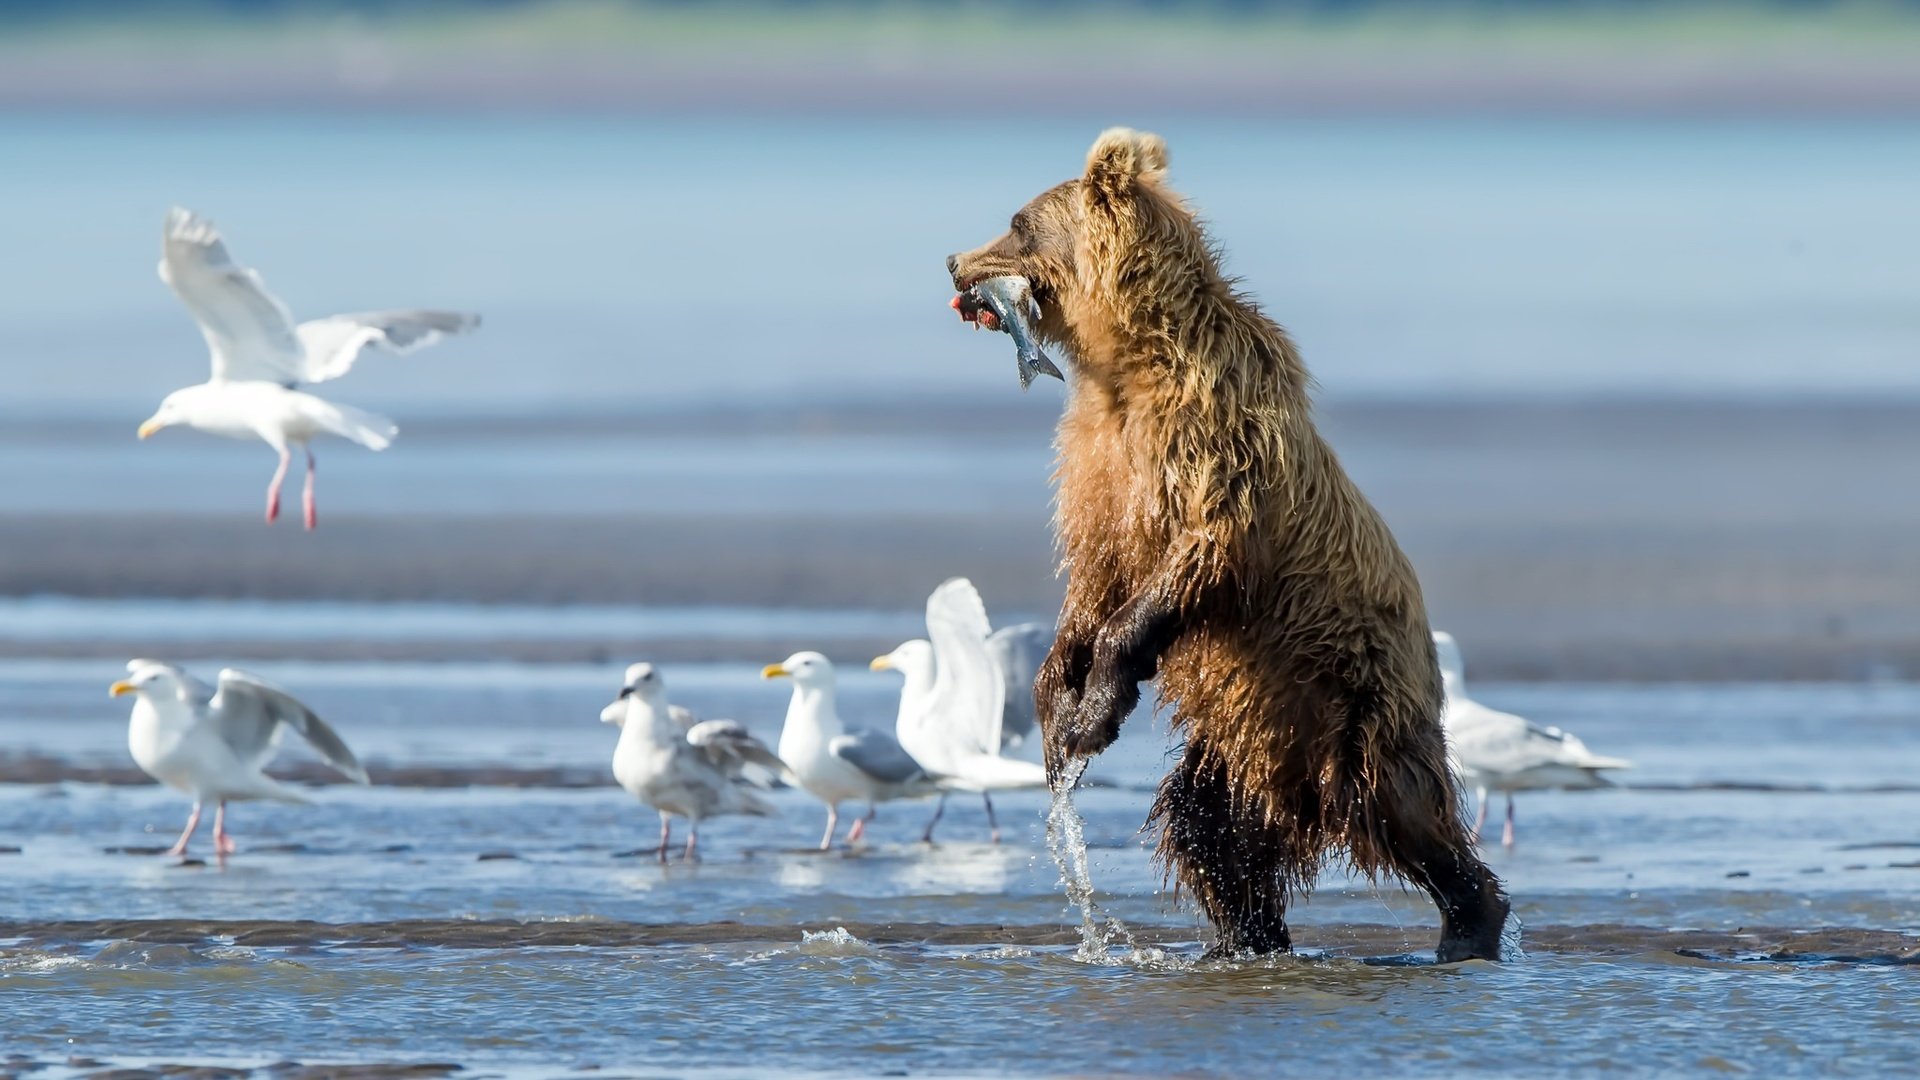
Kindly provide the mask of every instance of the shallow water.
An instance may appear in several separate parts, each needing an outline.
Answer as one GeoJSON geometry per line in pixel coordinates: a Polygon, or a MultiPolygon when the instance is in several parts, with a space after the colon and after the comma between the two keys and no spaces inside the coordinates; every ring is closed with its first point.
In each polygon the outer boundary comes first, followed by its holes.
{"type": "MultiPolygon", "coordinates": [[[[1595,749],[1636,759],[1627,789],[1521,797],[1519,847],[1488,852],[1530,933],[1522,963],[1432,968],[1435,916],[1422,898],[1330,874],[1293,920],[1304,957],[1241,965],[1199,965],[1204,928],[1165,895],[1138,828],[1165,755],[1165,732],[1138,716],[1078,792],[1098,910],[1136,937],[1087,963],[1046,837],[1044,792],[997,798],[1008,842],[989,846],[976,803],[953,801],[936,848],[914,843],[928,806],[885,806],[868,847],[824,856],[813,851],[822,811],[800,792],[776,792],[780,818],[709,822],[701,864],[653,862],[654,817],[616,789],[319,787],[312,806],[245,805],[235,811],[242,852],[222,867],[105,850],[167,844],[186,810],[180,797],[156,787],[60,783],[0,785],[0,868],[6,875],[0,966],[6,1050],[57,1063],[74,1053],[115,1061],[262,1062],[262,1047],[298,1060],[439,1060],[539,1076],[584,1063],[644,1072],[1250,1075],[1282,1058],[1299,1073],[1652,1073],[1746,1067],[1793,1074],[1894,1071],[1911,1057],[1904,1033],[1920,982],[1920,791],[1901,783],[1920,741],[1920,686],[1484,686],[1483,699],[1580,732],[1595,749]],[[561,945],[500,920],[558,921],[588,944],[561,945]],[[283,928],[254,920],[314,920],[336,929],[283,928]]],[[[372,762],[469,766],[507,761],[603,768],[614,733],[593,718],[618,681],[618,665],[354,664],[256,665],[299,691],[372,762]]],[[[65,660],[0,663],[0,746],[61,761],[113,761],[123,756],[124,708],[103,695],[116,665],[65,660]]],[[[773,733],[786,693],[743,663],[669,668],[675,699],[773,733]]],[[[886,677],[845,671],[842,708],[854,722],[885,723],[894,687],[886,677]]]]}

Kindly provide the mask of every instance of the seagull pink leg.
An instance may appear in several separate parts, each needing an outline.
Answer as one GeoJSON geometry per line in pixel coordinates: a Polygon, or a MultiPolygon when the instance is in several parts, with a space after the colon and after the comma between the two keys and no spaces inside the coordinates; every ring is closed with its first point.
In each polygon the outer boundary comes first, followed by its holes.
{"type": "Polygon", "coordinates": [[[279,448],[279,464],[270,482],[265,519],[270,525],[276,521],[280,511],[281,492],[286,473],[290,463],[290,456],[286,448],[279,448]]]}
{"type": "Polygon", "coordinates": [[[668,860],[668,854],[670,843],[670,816],[664,812],[660,812],[661,827],[660,840],[657,852],[658,861],[665,864],[668,860]]]}
{"type": "Polygon", "coordinates": [[[315,495],[315,481],[316,463],[310,447],[305,447],[305,452],[307,467],[303,492],[303,516],[305,529],[311,531],[317,526],[315,495]]]}
{"type": "Polygon", "coordinates": [[[866,824],[877,815],[877,804],[869,804],[868,812],[862,817],[858,819],[848,833],[847,840],[849,845],[859,841],[864,835],[866,824]]]}
{"type": "Polygon", "coordinates": [[[697,820],[690,819],[689,834],[684,855],[685,860],[689,862],[698,861],[697,846],[697,820]]]}
{"type": "Polygon", "coordinates": [[[226,801],[222,800],[217,804],[214,828],[214,834],[216,855],[225,856],[233,854],[237,851],[237,845],[226,829],[224,820],[226,801]]]}
{"type": "Polygon", "coordinates": [[[173,856],[183,856],[187,853],[189,842],[198,829],[201,819],[202,805],[196,801],[184,830],[173,847],[168,850],[166,854],[173,856]]]}
{"type": "Polygon", "coordinates": [[[1512,793],[1508,791],[1507,796],[1505,820],[1502,841],[1503,846],[1509,849],[1513,848],[1515,843],[1514,801],[1512,793]]]}

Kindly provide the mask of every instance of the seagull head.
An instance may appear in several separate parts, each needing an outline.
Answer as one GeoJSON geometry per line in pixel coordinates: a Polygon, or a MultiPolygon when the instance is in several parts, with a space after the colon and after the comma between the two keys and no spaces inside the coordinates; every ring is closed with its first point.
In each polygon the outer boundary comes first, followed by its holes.
{"type": "Polygon", "coordinates": [[[183,697],[181,683],[172,667],[156,661],[135,659],[128,664],[128,676],[111,684],[109,688],[110,696],[117,697],[127,694],[137,694],[148,697],[183,697]]]}
{"type": "Polygon", "coordinates": [[[916,639],[903,643],[890,653],[873,659],[869,668],[874,671],[898,671],[911,683],[923,677],[931,678],[935,661],[933,647],[928,640],[916,639]]]}
{"type": "Polygon", "coordinates": [[[782,662],[766,666],[762,671],[763,679],[790,678],[800,687],[816,687],[831,686],[834,679],[833,665],[826,657],[818,652],[804,651],[792,655],[782,662]]]}
{"type": "Polygon", "coordinates": [[[139,438],[144,439],[165,428],[188,422],[194,387],[168,394],[155,413],[140,425],[137,431],[139,438]]]}
{"type": "Polygon", "coordinates": [[[652,663],[640,662],[629,666],[626,670],[623,683],[616,700],[603,711],[601,718],[603,722],[617,724],[624,723],[627,706],[630,700],[637,700],[657,708],[664,703],[664,688],[663,681],[656,667],[652,663]]]}

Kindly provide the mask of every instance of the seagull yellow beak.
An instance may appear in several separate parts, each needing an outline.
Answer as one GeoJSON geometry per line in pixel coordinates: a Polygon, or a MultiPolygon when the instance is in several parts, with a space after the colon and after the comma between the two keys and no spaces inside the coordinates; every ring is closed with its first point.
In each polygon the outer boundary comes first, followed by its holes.
{"type": "Polygon", "coordinates": [[[763,668],[762,675],[763,679],[771,679],[789,676],[791,674],[783,664],[771,664],[763,668]]]}
{"type": "Polygon", "coordinates": [[[137,693],[137,688],[133,684],[124,680],[119,680],[111,684],[109,688],[110,696],[116,697],[131,693],[137,693]]]}
{"type": "Polygon", "coordinates": [[[887,671],[893,669],[893,664],[889,654],[874,658],[870,663],[869,668],[873,671],[887,671]]]}
{"type": "Polygon", "coordinates": [[[150,419],[141,424],[137,430],[139,438],[144,440],[156,432],[162,429],[165,425],[161,424],[154,420],[150,419]]]}

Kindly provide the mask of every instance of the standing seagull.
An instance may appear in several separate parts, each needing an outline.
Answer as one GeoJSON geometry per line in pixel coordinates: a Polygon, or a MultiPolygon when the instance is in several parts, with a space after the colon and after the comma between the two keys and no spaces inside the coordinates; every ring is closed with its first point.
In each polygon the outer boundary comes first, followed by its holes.
{"type": "Polygon", "coordinates": [[[923,768],[888,734],[871,731],[847,731],[836,712],[834,668],[824,655],[811,651],[798,653],[763,670],[763,678],[792,678],[794,687],[778,746],[778,755],[791,770],[797,784],[827,805],[828,819],[820,850],[830,850],[838,823],[840,803],[851,800],[866,801],[869,811],[853,825],[846,838],[850,844],[859,840],[881,801],[928,796],[938,790],[923,768]]]}
{"type": "Polygon", "coordinates": [[[601,720],[622,728],[612,761],[612,773],[624,789],[659,813],[661,825],[658,859],[667,861],[672,816],[687,817],[690,828],[684,856],[690,860],[697,858],[697,828],[704,818],[730,814],[773,816],[777,809],[758,795],[745,775],[746,766],[755,765],[777,777],[787,771],[779,758],[735,720],[696,721],[690,712],[668,704],[661,677],[652,664],[642,662],[628,667],[618,699],[602,711],[601,720]]]}
{"type": "Polygon", "coordinates": [[[1476,840],[1486,819],[1488,789],[1502,791],[1507,796],[1502,845],[1511,848],[1515,842],[1513,792],[1527,790],[1584,789],[1611,786],[1603,771],[1630,768],[1629,760],[1594,755],[1580,739],[1558,728],[1536,725],[1516,715],[1491,709],[1469,698],[1465,692],[1464,663],[1460,649],[1450,634],[1436,631],[1433,636],[1446,694],[1443,722],[1457,773],[1477,791],[1476,840]]]}
{"type": "Polygon", "coordinates": [[[237,849],[224,824],[228,800],[264,799],[303,804],[309,800],[261,771],[275,752],[284,726],[297,730],[328,764],[357,783],[368,784],[368,775],[339,736],[313,712],[289,694],[249,674],[232,669],[221,670],[215,691],[177,665],[137,658],[128,663],[129,677],[111,684],[110,695],[137,694],[130,719],[128,748],[139,767],[154,779],[194,796],[194,805],[186,827],[168,855],[184,855],[200,821],[204,801],[217,802],[214,830],[216,852],[224,857],[237,849]]]}
{"type": "MultiPolygon", "coordinates": [[[[873,670],[898,670],[904,677],[895,732],[902,747],[939,779],[944,788],[981,793],[994,843],[1001,836],[989,793],[994,790],[1046,787],[1046,773],[1040,764],[1001,757],[1007,679],[989,647],[990,627],[982,599],[968,578],[952,578],[938,586],[928,598],[925,616],[930,640],[912,640],[870,663],[873,670]]],[[[921,838],[930,844],[945,807],[945,791],[921,838]]]]}
{"type": "Polygon", "coordinates": [[[202,330],[211,354],[211,376],[207,382],[172,392],[137,432],[143,439],[164,428],[183,424],[210,434],[239,439],[260,438],[276,451],[280,460],[268,489],[266,521],[275,522],[293,445],[302,450],[308,463],[302,501],[305,527],[311,531],[317,523],[314,488],[315,462],[309,443],[318,434],[332,433],[377,451],[388,447],[398,428],[385,417],[328,401],[296,389],[302,383],[318,383],[344,375],[370,344],[401,354],[479,326],[479,316],[441,311],[407,310],[338,315],[295,324],[286,305],[267,291],[258,273],[233,262],[213,222],[176,207],[167,214],[159,275],[185,305],[202,330]]]}

